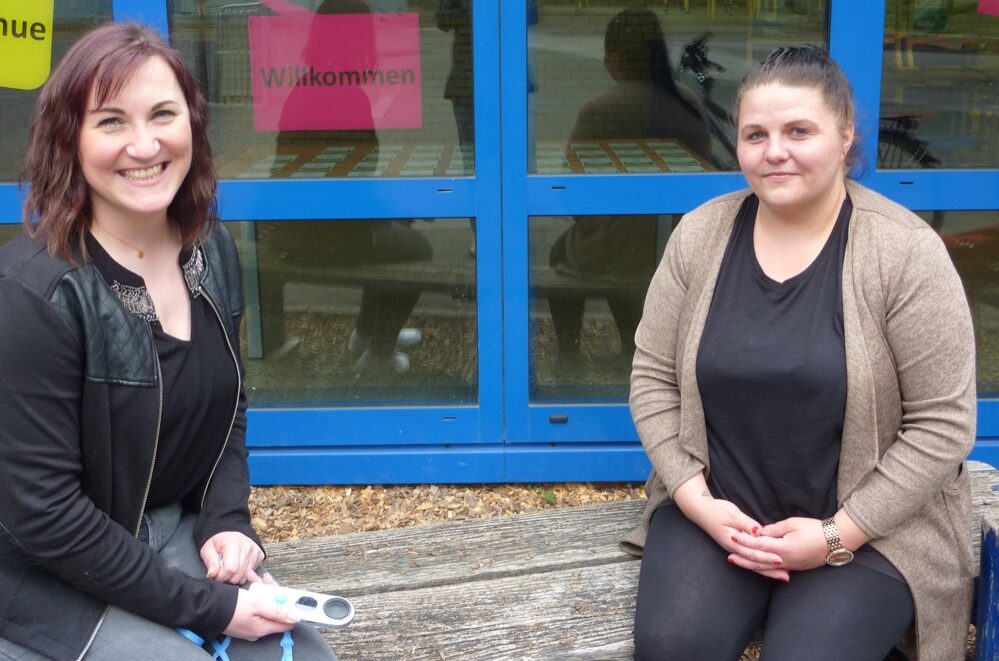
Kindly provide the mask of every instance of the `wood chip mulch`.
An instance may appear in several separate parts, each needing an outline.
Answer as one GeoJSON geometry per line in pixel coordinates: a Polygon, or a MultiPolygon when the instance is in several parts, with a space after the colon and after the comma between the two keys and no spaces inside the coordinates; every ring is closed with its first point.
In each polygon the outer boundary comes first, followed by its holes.
{"type": "Polygon", "coordinates": [[[250,500],[252,522],[264,543],[294,540],[356,532],[396,528],[530,512],[559,507],[578,506],[645,498],[640,484],[580,484],[440,486],[436,485],[380,486],[253,487],[250,500]]]}

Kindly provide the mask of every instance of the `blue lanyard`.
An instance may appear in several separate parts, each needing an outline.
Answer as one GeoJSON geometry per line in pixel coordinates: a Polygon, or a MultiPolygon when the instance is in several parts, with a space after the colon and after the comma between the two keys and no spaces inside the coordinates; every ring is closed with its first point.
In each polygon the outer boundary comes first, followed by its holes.
{"type": "MultiPolygon", "coordinates": [[[[208,641],[214,650],[208,650],[212,655],[213,661],[231,661],[226,651],[232,640],[231,636],[226,636],[217,640],[208,641]]],[[[280,645],[283,649],[281,661],[293,661],[293,653],[292,649],[294,645],[292,638],[291,631],[284,631],[280,645]]],[[[186,638],[195,644],[202,647],[205,645],[205,640],[190,630],[183,628],[177,628],[177,631],[186,638]]]]}

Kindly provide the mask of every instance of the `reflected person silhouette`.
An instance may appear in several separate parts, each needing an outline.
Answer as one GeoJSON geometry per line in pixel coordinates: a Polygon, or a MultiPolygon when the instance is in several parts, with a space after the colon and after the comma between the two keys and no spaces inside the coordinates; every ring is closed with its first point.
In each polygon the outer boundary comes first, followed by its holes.
{"type": "MultiPolygon", "coordinates": [[[[307,230],[288,222],[262,224],[267,239],[261,243],[271,259],[278,261],[278,272],[311,271],[321,279],[323,267],[357,267],[360,272],[365,265],[431,260],[434,252],[430,243],[405,220],[371,220],[367,221],[333,221],[311,224],[307,230]]],[[[397,282],[390,284],[371,284],[363,287],[355,326],[347,344],[348,350],[357,356],[354,372],[408,372],[410,365],[409,357],[403,350],[417,345],[422,339],[419,329],[403,328],[419,299],[422,290],[410,283],[397,282]]],[[[281,131],[277,139],[277,153],[296,153],[305,148],[315,150],[315,143],[370,146],[370,153],[377,153],[378,139],[375,128],[357,130],[281,131]]],[[[376,34],[374,28],[363,34],[355,34],[349,43],[331,43],[318,37],[314,29],[305,50],[319,49],[306,55],[308,61],[337,61],[336,49],[364,47],[368,68],[377,68],[376,34]]],[[[287,278],[273,277],[268,284],[262,280],[262,296],[270,311],[265,323],[265,343],[281,347],[281,342],[267,342],[267,335],[283,340],[282,289],[287,278]]],[[[316,11],[318,15],[371,13],[368,3],[357,0],[325,0],[316,11]]],[[[371,119],[371,103],[361,86],[341,88],[353,92],[348,102],[369,119],[364,124],[374,128],[376,120],[371,119]]],[[[287,108],[297,105],[289,102],[287,108]]]]}
{"type": "Polygon", "coordinates": [[[453,33],[451,52],[451,67],[445,85],[444,98],[451,101],[460,149],[466,158],[471,155],[474,142],[473,85],[473,63],[471,33],[471,14],[469,0],[440,0],[434,15],[435,24],[441,31],[453,33]]]}
{"type": "MultiPolygon", "coordinates": [[[[569,142],[616,140],[639,141],[651,138],[673,140],[704,159],[710,151],[710,135],[703,108],[694,94],[674,80],[662,29],[656,15],[648,9],[628,8],[615,15],[606,28],[604,43],[604,64],[615,84],[592,99],[579,111],[569,142]]],[[[643,299],[657,261],[657,215],[611,215],[576,217],[572,226],[557,238],[550,251],[550,265],[560,272],[600,279],[638,281],[644,285],[606,298],[620,337],[622,353],[629,358],[634,352],[634,334],[641,316],[643,299]]],[[[578,365],[581,354],[580,338],[585,307],[585,297],[551,296],[549,304],[558,344],[560,367],[578,365]]]]}
{"type": "MultiPolygon", "coordinates": [[[[434,15],[435,25],[442,31],[453,33],[453,39],[451,49],[451,66],[445,85],[443,96],[452,103],[459,148],[462,156],[462,166],[463,174],[473,174],[467,167],[473,162],[474,146],[474,107],[472,33],[470,0],[440,0],[434,15]]],[[[476,251],[475,238],[476,225],[474,218],[471,222],[473,239],[469,249],[470,254],[474,256],[476,251]]]]}

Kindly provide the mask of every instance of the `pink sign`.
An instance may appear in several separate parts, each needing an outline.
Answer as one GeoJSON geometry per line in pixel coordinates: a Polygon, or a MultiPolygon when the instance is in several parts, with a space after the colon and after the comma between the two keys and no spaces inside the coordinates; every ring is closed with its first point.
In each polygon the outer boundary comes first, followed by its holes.
{"type": "Polygon", "coordinates": [[[979,0],[978,13],[995,16],[999,16],[999,0],[979,0]]]}
{"type": "Polygon", "coordinates": [[[316,15],[305,10],[277,16],[252,16],[248,18],[254,125],[257,131],[298,130],[349,130],[395,128],[421,128],[422,122],[419,15],[415,13],[316,15]]]}

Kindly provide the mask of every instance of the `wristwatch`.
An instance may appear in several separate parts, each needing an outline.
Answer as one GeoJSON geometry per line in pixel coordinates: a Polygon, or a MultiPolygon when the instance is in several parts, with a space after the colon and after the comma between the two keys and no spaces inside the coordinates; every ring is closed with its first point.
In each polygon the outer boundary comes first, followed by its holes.
{"type": "Polygon", "coordinates": [[[825,563],[836,568],[847,564],[853,560],[854,556],[853,552],[843,547],[835,521],[833,516],[821,521],[822,530],[827,544],[828,553],[825,559],[825,563]]]}

